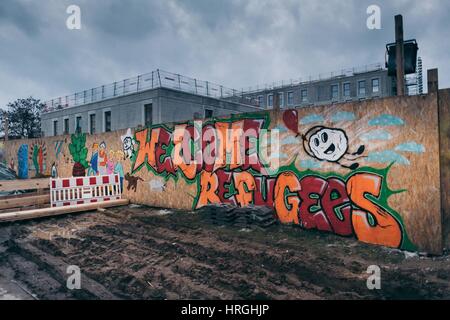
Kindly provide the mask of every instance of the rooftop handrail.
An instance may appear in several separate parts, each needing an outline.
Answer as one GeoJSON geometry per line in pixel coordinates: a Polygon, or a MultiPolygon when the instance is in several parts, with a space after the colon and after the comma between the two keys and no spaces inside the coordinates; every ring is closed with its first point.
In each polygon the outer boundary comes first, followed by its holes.
{"type": "Polygon", "coordinates": [[[280,81],[269,84],[238,90],[229,88],[207,81],[205,81],[169,72],[159,69],[155,71],[119,81],[86,90],[69,95],[58,97],[44,102],[45,106],[44,113],[101,101],[111,98],[123,96],[129,94],[157,88],[167,88],[214,98],[223,99],[239,103],[258,106],[257,100],[248,96],[255,93],[267,90],[272,90],[292,86],[296,86],[308,84],[315,82],[328,80],[341,77],[348,77],[361,73],[375,71],[384,69],[382,62],[363,66],[343,69],[333,72],[286,81],[280,81]]]}
{"type": "Polygon", "coordinates": [[[258,85],[252,87],[248,87],[248,89],[242,89],[241,92],[245,95],[249,95],[257,93],[263,91],[268,91],[283,88],[310,84],[316,82],[320,81],[324,81],[334,79],[342,77],[349,77],[361,73],[376,71],[386,69],[383,67],[384,63],[376,63],[358,67],[346,68],[337,71],[308,76],[305,78],[299,78],[295,79],[285,80],[274,82],[268,84],[258,85]]]}
{"type": "Polygon", "coordinates": [[[169,72],[158,69],[152,72],[93,88],[72,94],[55,98],[44,102],[45,106],[43,112],[45,113],[54,111],[101,101],[111,98],[118,97],[151,89],[160,88],[167,88],[214,98],[223,99],[228,99],[234,102],[257,106],[257,100],[243,96],[241,91],[233,89],[207,81],[200,80],[169,72]]]}

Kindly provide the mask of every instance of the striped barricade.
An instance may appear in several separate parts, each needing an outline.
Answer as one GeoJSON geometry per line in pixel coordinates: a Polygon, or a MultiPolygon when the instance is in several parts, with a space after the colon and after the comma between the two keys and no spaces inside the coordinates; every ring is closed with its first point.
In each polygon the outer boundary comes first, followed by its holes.
{"type": "Polygon", "coordinates": [[[121,199],[121,189],[119,176],[117,173],[112,175],[60,178],[50,179],[50,189],[51,207],[69,206],[115,200],[121,199]]]}

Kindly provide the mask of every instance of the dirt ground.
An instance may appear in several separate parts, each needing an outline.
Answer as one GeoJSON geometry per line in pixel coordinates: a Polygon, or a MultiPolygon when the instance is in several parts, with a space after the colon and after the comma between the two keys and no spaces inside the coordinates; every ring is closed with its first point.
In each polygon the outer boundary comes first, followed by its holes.
{"type": "Polygon", "coordinates": [[[267,230],[241,230],[231,227],[220,227],[206,223],[198,214],[130,206],[98,212],[69,215],[49,219],[0,225],[0,299],[234,299],[450,299],[450,256],[428,257],[361,243],[353,239],[312,231],[306,231],[294,226],[274,226],[267,230]],[[369,290],[366,285],[367,275],[366,270],[369,265],[381,266],[381,290],[369,290]],[[68,265],[77,265],[81,271],[81,290],[69,290],[66,286],[68,265]]]}

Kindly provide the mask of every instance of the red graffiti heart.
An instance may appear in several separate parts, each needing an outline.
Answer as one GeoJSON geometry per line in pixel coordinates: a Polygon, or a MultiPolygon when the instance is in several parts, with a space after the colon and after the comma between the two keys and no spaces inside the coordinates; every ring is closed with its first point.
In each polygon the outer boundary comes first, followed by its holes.
{"type": "Polygon", "coordinates": [[[283,121],[286,127],[290,130],[297,134],[299,133],[298,124],[298,114],[297,110],[286,110],[283,114],[283,121]]]}

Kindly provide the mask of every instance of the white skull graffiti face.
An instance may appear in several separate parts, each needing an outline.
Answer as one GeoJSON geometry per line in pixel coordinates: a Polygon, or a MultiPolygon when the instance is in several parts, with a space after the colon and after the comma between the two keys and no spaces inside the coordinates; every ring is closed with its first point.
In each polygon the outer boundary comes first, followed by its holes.
{"type": "Polygon", "coordinates": [[[128,129],[125,135],[121,136],[121,138],[123,145],[123,150],[126,157],[130,158],[132,155],[134,151],[134,146],[135,142],[132,135],[131,130],[132,129],[128,129]]]}
{"type": "Polygon", "coordinates": [[[132,138],[128,136],[124,138],[123,143],[123,149],[126,151],[132,149],[132,138]]]}
{"type": "Polygon", "coordinates": [[[346,135],[344,131],[339,129],[335,129],[323,128],[318,131],[310,137],[309,141],[309,145],[310,149],[316,158],[320,160],[324,160],[328,161],[333,162],[337,161],[342,158],[347,151],[348,147],[348,140],[346,135]]]}

